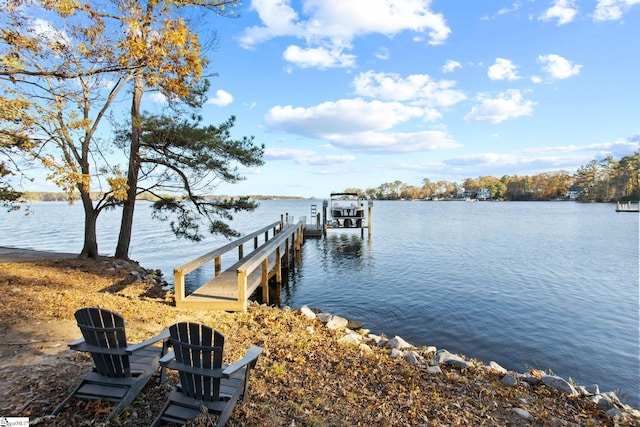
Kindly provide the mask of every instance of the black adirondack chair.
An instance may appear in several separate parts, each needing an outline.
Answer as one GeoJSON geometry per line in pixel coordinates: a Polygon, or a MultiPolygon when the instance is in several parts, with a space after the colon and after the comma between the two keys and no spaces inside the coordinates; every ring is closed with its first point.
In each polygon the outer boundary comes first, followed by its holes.
{"type": "Polygon", "coordinates": [[[151,426],[157,426],[162,423],[182,425],[199,415],[204,406],[211,416],[217,416],[215,426],[223,426],[231,414],[235,405],[239,399],[243,400],[247,397],[249,375],[263,349],[255,346],[251,347],[239,361],[231,365],[223,365],[224,335],[205,325],[197,323],[183,322],[170,326],[170,341],[173,351],[161,359],[162,366],[178,371],[180,383],[170,394],[164,406],[151,426]]]}
{"type": "MultiPolygon", "coordinates": [[[[84,337],[69,344],[70,349],[91,353],[94,363],[94,367],[67,398],[55,408],[52,415],[57,415],[72,398],[95,400],[101,399],[116,403],[109,415],[110,419],[131,403],[153,375],[157,372],[160,357],[166,353],[168,334],[167,330],[156,336],[139,344],[129,345],[126,340],[124,319],[118,314],[108,310],[95,307],[79,309],[74,315],[84,337]],[[154,346],[158,342],[163,342],[163,346],[154,346]]],[[[164,381],[164,369],[162,373],[164,381]]]]}

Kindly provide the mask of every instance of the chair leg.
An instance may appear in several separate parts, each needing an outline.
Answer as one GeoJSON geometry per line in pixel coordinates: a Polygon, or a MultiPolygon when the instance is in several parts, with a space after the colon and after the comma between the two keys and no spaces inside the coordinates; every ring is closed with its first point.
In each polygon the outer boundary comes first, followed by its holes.
{"type": "Polygon", "coordinates": [[[222,412],[219,416],[217,421],[216,426],[221,427],[225,425],[241,395],[243,387],[241,385],[236,391],[232,397],[226,402],[226,406],[222,412]]]}
{"type": "Polygon", "coordinates": [[[160,411],[160,412],[156,418],[150,425],[150,427],[156,427],[160,425],[160,421],[162,421],[162,416],[164,415],[164,411],[166,411],[168,406],[170,402],[168,400],[164,405],[160,411]]]}
{"type": "Polygon", "coordinates": [[[81,387],[84,383],[84,378],[73,391],[57,406],[56,407],[51,414],[55,416],[60,413],[63,408],[68,402],[74,398],[77,392],[81,387]]]}
{"type": "Polygon", "coordinates": [[[113,418],[121,411],[126,407],[131,404],[134,399],[135,399],[151,378],[155,372],[155,368],[154,370],[150,370],[140,375],[134,385],[130,387],[125,395],[111,412],[109,415],[109,419],[113,418]]]}

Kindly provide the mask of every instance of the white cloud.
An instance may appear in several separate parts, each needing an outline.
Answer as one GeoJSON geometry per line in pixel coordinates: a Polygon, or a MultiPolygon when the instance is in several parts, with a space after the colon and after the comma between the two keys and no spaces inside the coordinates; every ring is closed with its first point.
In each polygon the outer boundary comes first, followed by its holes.
{"type": "Polygon", "coordinates": [[[206,101],[206,104],[212,104],[221,107],[231,104],[233,101],[233,96],[227,92],[221,89],[216,91],[216,98],[211,98],[206,101]]]}
{"type": "Polygon", "coordinates": [[[538,60],[542,65],[542,69],[550,75],[554,79],[565,79],[573,76],[579,74],[579,73],[583,65],[574,65],[568,60],[556,54],[551,54],[547,55],[539,55],[538,60]]]}
{"type": "Polygon", "coordinates": [[[326,138],[333,134],[350,134],[367,131],[389,129],[398,124],[416,118],[421,118],[426,114],[422,108],[406,106],[398,102],[365,101],[361,99],[346,99],[333,102],[326,102],[313,107],[307,108],[288,106],[277,106],[270,109],[265,118],[267,125],[274,129],[315,138],[326,138]]]}
{"type": "Polygon", "coordinates": [[[288,160],[300,165],[331,165],[342,164],[354,161],[357,158],[353,155],[327,155],[323,156],[319,155],[313,150],[305,150],[289,148],[265,148],[264,159],[267,160],[288,160]]]}
{"type": "Polygon", "coordinates": [[[360,151],[370,153],[403,153],[444,150],[457,148],[461,146],[449,135],[446,132],[437,130],[431,130],[427,131],[401,133],[373,132],[364,132],[354,135],[332,135],[328,138],[334,146],[354,151],[360,151]]]}
{"type": "Polygon", "coordinates": [[[513,174],[522,175],[534,174],[544,172],[549,172],[555,170],[575,170],[582,164],[586,163],[591,159],[587,156],[535,156],[528,153],[498,153],[488,152],[447,159],[442,162],[447,165],[447,169],[459,173],[464,173],[465,176],[482,175],[490,175],[497,176],[513,174]]]}
{"type": "Polygon", "coordinates": [[[505,174],[531,174],[561,170],[574,171],[596,158],[601,159],[610,155],[616,159],[632,154],[640,148],[640,138],[633,136],[619,139],[613,142],[609,142],[581,145],[551,146],[533,147],[509,153],[497,153],[493,152],[479,153],[456,157],[442,160],[448,171],[465,174],[463,176],[486,175],[499,176],[505,174]]]}
{"type": "Polygon", "coordinates": [[[453,60],[447,60],[445,64],[442,68],[442,72],[445,73],[449,73],[453,72],[457,69],[462,67],[461,63],[457,61],[453,60]]]}
{"type": "Polygon", "coordinates": [[[265,118],[267,125],[272,129],[296,134],[311,138],[318,138],[329,142],[331,146],[356,151],[387,153],[427,151],[454,148],[460,146],[443,130],[432,130],[413,132],[386,132],[392,128],[413,119],[427,119],[431,111],[422,108],[407,106],[397,102],[365,101],[361,99],[345,99],[335,102],[328,102],[309,108],[286,106],[277,106],[272,108],[265,118]]]}
{"type": "Polygon", "coordinates": [[[58,43],[64,46],[71,46],[72,42],[70,37],[65,31],[61,31],[54,27],[49,21],[37,18],[30,22],[30,30],[35,34],[49,43],[58,43]]]}
{"type": "MultiPolygon", "coordinates": [[[[262,22],[261,25],[247,28],[239,40],[241,47],[251,48],[260,43],[276,37],[295,37],[306,40],[307,46],[299,52],[322,46],[327,50],[351,48],[352,39],[372,34],[381,34],[390,37],[405,31],[428,35],[430,44],[435,45],[442,44],[448,37],[451,32],[442,14],[435,13],[430,10],[431,0],[304,0],[300,2],[300,14],[291,6],[292,0],[253,0],[252,9],[257,12],[262,22]]],[[[302,60],[301,64],[312,64],[302,60]]]]}
{"type": "Polygon", "coordinates": [[[481,20],[486,21],[494,19],[497,16],[505,15],[510,13],[515,12],[521,8],[522,4],[520,1],[514,1],[510,7],[506,7],[499,10],[497,12],[494,16],[485,15],[480,18],[481,20]]]}
{"type": "Polygon", "coordinates": [[[573,153],[577,152],[586,153],[593,153],[588,155],[602,158],[610,155],[617,159],[632,154],[640,149],[640,134],[635,134],[630,137],[624,138],[620,138],[612,142],[606,142],[583,145],[572,145],[549,147],[536,147],[522,150],[527,153],[573,153]]]}
{"type": "Polygon", "coordinates": [[[264,158],[267,160],[289,160],[312,156],[313,156],[317,153],[312,150],[306,150],[287,148],[266,148],[264,151],[264,158]]]}
{"type": "Polygon", "coordinates": [[[488,77],[492,80],[517,80],[520,78],[517,73],[517,68],[512,61],[507,59],[501,58],[496,58],[495,63],[488,68],[488,77]]]}
{"type": "Polygon", "coordinates": [[[309,159],[306,159],[305,164],[318,165],[330,165],[341,164],[351,162],[356,160],[356,156],[352,155],[329,155],[325,156],[316,156],[309,159]]]}
{"type": "Polygon", "coordinates": [[[309,68],[311,67],[321,69],[341,67],[339,68],[349,68],[355,66],[355,55],[343,54],[343,50],[335,47],[328,49],[324,47],[310,48],[302,48],[292,45],[287,48],[283,54],[285,60],[297,65],[302,68],[309,68]]]}
{"type": "Polygon", "coordinates": [[[470,121],[490,121],[493,123],[499,123],[506,120],[526,116],[532,115],[535,102],[524,99],[522,93],[518,90],[510,90],[500,94],[496,97],[492,98],[486,95],[479,95],[479,105],[473,107],[470,113],[465,116],[465,120],[470,121]]]}
{"type": "Polygon", "coordinates": [[[557,26],[563,25],[569,23],[573,21],[577,13],[574,0],[556,0],[553,6],[545,11],[545,13],[538,18],[543,21],[549,21],[557,18],[557,26]]]}
{"type": "Polygon", "coordinates": [[[594,20],[598,21],[615,20],[621,19],[622,15],[628,11],[634,4],[640,4],[640,0],[598,0],[593,16],[594,20]]]}
{"type": "Polygon", "coordinates": [[[445,160],[445,163],[452,166],[467,166],[471,165],[476,166],[488,166],[503,165],[501,166],[509,165],[513,166],[519,164],[518,157],[512,154],[504,153],[490,153],[471,154],[461,157],[457,157],[445,160]]]}
{"type": "Polygon", "coordinates": [[[302,36],[304,33],[304,28],[295,22],[299,19],[297,12],[290,5],[290,0],[253,0],[250,8],[257,12],[264,26],[255,26],[245,29],[245,34],[239,39],[240,45],[246,48],[251,48],[257,44],[278,36],[302,36]]]}
{"type": "Polygon", "coordinates": [[[153,93],[149,93],[149,97],[152,102],[154,103],[163,104],[167,104],[167,97],[163,94],[159,92],[151,92],[153,93]]]}
{"type": "Polygon", "coordinates": [[[378,99],[394,101],[412,101],[417,105],[425,105],[433,107],[448,107],[466,99],[464,93],[454,89],[455,82],[450,80],[434,81],[428,74],[418,74],[410,75],[404,78],[394,73],[376,73],[371,70],[356,76],[353,81],[356,94],[378,99]]]}
{"type": "Polygon", "coordinates": [[[498,15],[502,15],[510,13],[516,11],[521,7],[521,3],[519,1],[515,1],[510,8],[506,8],[500,9],[497,13],[498,15]]]}
{"type": "Polygon", "coordinates": [[[383,60],[388,60],[390,57],[390,52],[388,48],[382,47],[378,49],[379,50],[375,53],[375,57],[378,59],[383,60]]]}

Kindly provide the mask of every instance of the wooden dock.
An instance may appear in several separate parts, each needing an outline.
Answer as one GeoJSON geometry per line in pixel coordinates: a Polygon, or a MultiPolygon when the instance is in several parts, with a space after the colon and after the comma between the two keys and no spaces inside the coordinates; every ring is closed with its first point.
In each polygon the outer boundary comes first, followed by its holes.
{"type": "Polygon", "coordinates": [[[294,254],[302,248],[305,224],[303,220],[295,224],[289,224],[281,220],[221,247],[183,265],[174,270],[175,301],[178,308],[206,309],[216,309],[228,311],[246,311],[249,298],[258,287],[262,288],[263,297],[268,304],[268,280],[274,277],[277,283],[282,283],[282,268],[293,262],[294,254]],[[186,296],[184,276],[210,262],[214,262],[214,277],[202,286],[190,294],[186,296]],[[237,262],[223,270],[221,256],[237,248],[238,252],[237,262]],[[245,250],[244,245],[253,241],[253,248],[249,254],[244,255],[245,250]],[[263,243],[258,243],[263,235],[263,243]]]}
{"type": "Polygon", "coordinates": [[[640,211],[639,206],[640,208],[640,202],[617,202],[616,207],[616,212],[634,212],[638,213],[640,211]]]}

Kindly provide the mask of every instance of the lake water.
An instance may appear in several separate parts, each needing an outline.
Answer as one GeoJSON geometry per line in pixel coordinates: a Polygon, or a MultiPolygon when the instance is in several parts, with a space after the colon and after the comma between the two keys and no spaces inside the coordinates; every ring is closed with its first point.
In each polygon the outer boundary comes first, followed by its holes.
{"type": "MultiPolygon", "coordinates": [[[[602,391],[615,391],[627,402],[640,407],[639,214],[616,213],[613,205],[564,202],[475,203],[375,201],[371,239],[358,232],[331,230],[326,239],[306,239],[300,261],[291,272],[282,293],[282,304],[297,307],[305,304],[363,322],[372,332],[400,336],[415,345],[432,345],[488,362],[494,360],[506,368],[522,371],[532,368],[545,369],[584,385],[598,383],[602,391]]],[[[82,206],[49,202],[31,204],[31,215],[0,212],[0,245],[65,252],[79,252],[82,247],[82,206]]],[[[130,255],[144,267],[162,269],[168,282],[172,282],[172,269],[227,242],[219,237],[196,243],[174,238],[167,225],[151,220],[149,203],[138,204],[130,255]]],[[[321,210],[322,201],[297,200],[293,201],[263,201],[257,212],[237,214],[232,224],[243,232],[254,231],[279,219],[282,214],[309,216],[312,202],[321,210]]],[[[101,254],[114,254],[119,224],[119,212],[104,212],[99,220],[98,233],[101,254]]]]}

